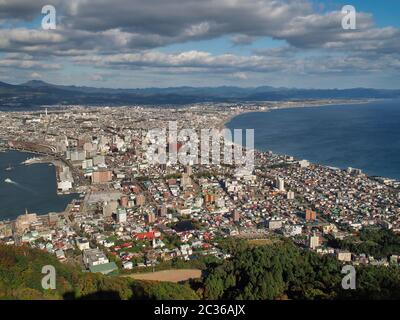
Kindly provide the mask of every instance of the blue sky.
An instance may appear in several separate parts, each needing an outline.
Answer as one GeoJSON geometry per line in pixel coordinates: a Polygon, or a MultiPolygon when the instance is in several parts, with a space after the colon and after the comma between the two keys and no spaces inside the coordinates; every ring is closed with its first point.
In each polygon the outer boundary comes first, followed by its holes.
{"type": "Polygon", "coordinates": [[[292,87],[323,88],[373,87],[380,88],[400,88],[400,1],[392,0],[379,1],[369,0],[356,0],[347,2],[335,0],[312,0],[244,1],[222,0],[218,1],[172,0],[167,2],[160,0],[117,0],[112,2],[104,0],[85,1],[81,0],[66,1],[56,0],[51,1],[57,11],[57,30],[41,30],[41,8],[49,1],[6,0],[0,3],[0,81],[19,83],[33,79],[39,79],[53,83],[83,85],[102,87],[207,86],[234,85],[246,87],[266,85],[292,87]],[[341,29],[342,7],[349,4],[357,9],[357,30],[345,30],[341,29]]]}

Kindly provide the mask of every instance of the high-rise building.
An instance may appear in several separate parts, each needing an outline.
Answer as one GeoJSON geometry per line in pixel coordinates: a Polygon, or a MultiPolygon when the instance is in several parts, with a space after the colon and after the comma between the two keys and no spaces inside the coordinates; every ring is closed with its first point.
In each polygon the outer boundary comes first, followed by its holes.
{"type": "Polygon", "coordinates": [[[302,160],[297,163],[299,164],[301,168],[306,168],[310,165],[309,161],[305,160],[302,160]]]}
{"type": "Polygon", "coordinates": [[[83,150],[74,150],[70,152],[69,156],[71,161],[82,161],[86,159],[86,152],[83,150]]]}
{"type": "Polygon", "coordinates": [[[82,162],[82,169],[88,169],[93,167],[93,160],[91,159],[87,159],[83,161],[82,162]]]}
{"type": "Polygon", "coordinates": [[[123,195],[120,199],[120,205],[125,208],[127,208],[129,203],[129,197],[127,195],[123,195]]]}
{"type": "Polygon", "coordinates": [[[186,187],[191,185],[192,182],[191,181],[190,175],[186,173],[183,173],[181,179],[181,183],[182,187],[186,187]]]}
{"type": "Polygon", "coordinates": [[[276,182],[276,188],[280,191],[285,191],[284,183],[284,179],[280,177],[277,177],[276,182]]]}
{"type": "Polygon", "coordinates": [[[136,205],[139,206],[143,206],[145,203],[145,196],[142,194],[138,194],[136,197],[136,205]]]}
{"type": "Polygon", "coordinates": [[[55,213],[51,212],[52,213],[48,213],[48,221],[50,225],[54,225],[58,223],[59,220],[58,215],[59,214],[55,213]]]}
{"type": "Polygon", "coordinates": [[[112,201],[105,202],[103,206],[103,215],[106,217],[110,217],[114,213],[117,211],[118,203],[118,202],[114,200],[110,200],[112,201]]]}
{"type": "Polygon", "coordinates": [[[306,221],[312,221],[316,220],[316,212],[312,210],[308,209],[307,208],[305,215],[306,221]]]}
{"type": "Polygon", "coordinates": [[[292,191],[288,191],[287,195],[287,199],[290,200],[294,200],[295,196],[294,192],[292,191]]]}
{"type": "Polygon", "coordinates": [[[101,171],[96,171],[92,173],[92,184],[98,184],[110,182],[112,179],[112,171],[110,170],[99,170],[101,171]]]}
{"type": "Polygon", "coordinates": [[[154,212],[149,212],[145,217],[145,222],[148,224],[153,224],[155,221],[155,216],[154,212]]]}
{"type": "Polygon", "coordinates": [[[314,235],[311,236],[309,240],[309,246],[311,249],[315,249],[320,246],[320,241],[319,236],[318,236],[314,234],[314,235]]]}
{"type": "Polygon", "coordinates": [[[64,153],[67,151],[69,145],[68,140],[66,136],[60,136],[56,138],[56,146],[57,152],[64,153]]]}
{"type": "Polygon", "coordinates": [[[161,217],[163,217],[167,215],[168,211],[167,207],[164,203],[159,209],[159,213],[161,217]]]}
{"type": "Polygon", "coordinates": [[[117,222],[120,223],[125,223],[127,220],[127,213],[125,208],[119,207],[117,210],[117,222]]]}
{"type": "Polygon", "coordinates": [[[210,204],[215,202],[215,196],[216,195],[207,193],[206,195],[205,193],[204,200],[205,204],[210,204]]]}

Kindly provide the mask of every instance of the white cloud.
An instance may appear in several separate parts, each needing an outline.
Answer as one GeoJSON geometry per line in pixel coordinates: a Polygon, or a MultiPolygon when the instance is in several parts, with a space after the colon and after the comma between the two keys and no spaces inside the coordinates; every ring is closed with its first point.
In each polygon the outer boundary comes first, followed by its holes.
{"type": "Polygon", "coordinates": [[[15,0],[0,0],[0,50],[5,53],[19,54],[18,58],[8,55],[1,58],[0,67],[5,68],[45,70],[60,70],[63,62],[97,68],[99,72],[91,76],[91,81],[101,81],[102,72],[125,69],[130,70],[148,70],[161,73],[207,73],[211,75],[224,74],[237,81],[251,79],[255,75],[277,73],[287,77],[291,75],[368,73],[398,70],[400,55],[400,29],[392,27],[376,27],[372,14],[359,12],[357,16],[357,30],[342,30],[341,25],[342,15],[339,8],[335,11],[322,14],[315,11],[309,0],[201,0],[170,0],[166,2],[162,0],[69,0],[53,0],[52,4],[56,7],[58,16],[57,30],[30,29],[23,27],[12,27],[3,21],[20,21],[20,26],[39,16],[45,1],[15,0]],[[284,44],[277,48],[257,49],[242,55],[230,53],[228,48],[225,53],[212,54],[208,48],[171,53],[163,52],[160,48],[173,44],[185,44],[200,40],[215,39],[226,36],[234,45],[233,50],[251,50],[245,45],[250,45],[257,39],[269,38],[283,40],[284,44]]]}
{"type": "Polygon", "coordinates": [[[240,80],[247,80],[248,78],[247,74],[242,72],[239,72],[232,74],[232,77],[240,80]]]}
{"type": "Polygon", "coordinates": [[[29,74],[30,78],[34,79],[38,79],[42,78],[42,75],[41,74],[36,72],[33,72],[29,74]]]}

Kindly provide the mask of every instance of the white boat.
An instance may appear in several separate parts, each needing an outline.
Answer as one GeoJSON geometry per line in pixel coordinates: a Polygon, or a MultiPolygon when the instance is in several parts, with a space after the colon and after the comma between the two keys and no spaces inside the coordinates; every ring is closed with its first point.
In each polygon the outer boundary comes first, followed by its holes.
{"type": "Polygon", "coordinates": [[[7,183],[12,183],[13,181],[11,179],[7,178],[3,181],[7,183]]]}
{"type": "Polygon", "coordinates": [[[22,162],[20,163],[26,165],[32,164],[40,160],[40,158],[36,157],[31,157],[33,158],[29,158],[22,162]]]}

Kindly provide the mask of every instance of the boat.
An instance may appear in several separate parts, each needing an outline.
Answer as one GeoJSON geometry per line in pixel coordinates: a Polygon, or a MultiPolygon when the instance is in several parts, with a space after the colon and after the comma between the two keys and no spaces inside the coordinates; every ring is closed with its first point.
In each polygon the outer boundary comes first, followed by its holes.
{"type": "Polygon", "coordinates": [[[14,169],[11,165],[11,163],[6,169],[5,167],[5,171],[10,171],[14,169]]]}
{"type": "Polygon", "coordinates": [[[9,178],[7,178],[3,181],[7,183],[12,183],[13,181],[9,178]]]}
{"type": "Polygon", "coordinates": [[[29,158],[22,162],[21,163],[21,164],[26,165],[34,164],[35,163],[41,160],[40,159],[39,157],[31,157],[33,158],[29,158]]]}

